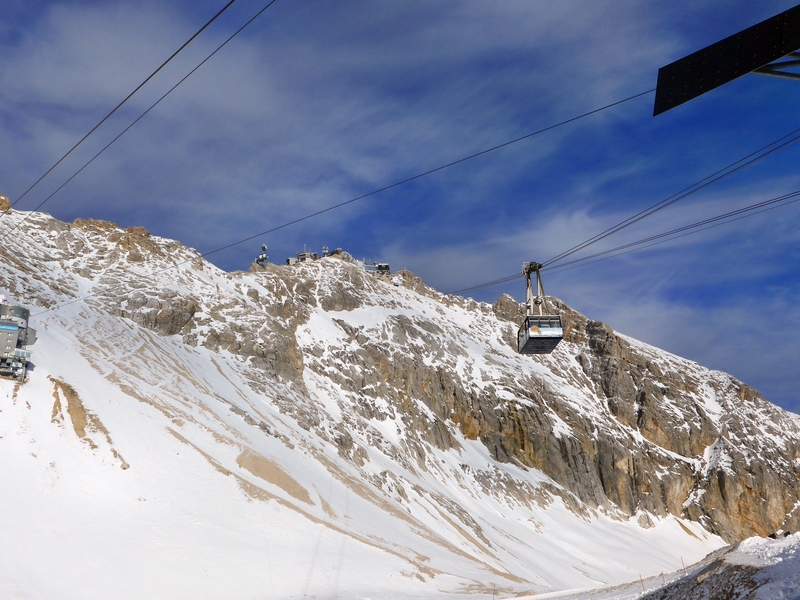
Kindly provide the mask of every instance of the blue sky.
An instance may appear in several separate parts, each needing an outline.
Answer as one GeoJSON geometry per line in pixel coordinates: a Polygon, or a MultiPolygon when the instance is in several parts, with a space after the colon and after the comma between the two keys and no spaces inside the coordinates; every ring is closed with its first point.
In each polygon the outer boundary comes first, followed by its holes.
{"type": "MultiPolygon", "coordinates": [[[[788,1],[635,1],[348,1],[280,0],[43,207],[61,220],[92,217],[143,227],[204,252],[600,106],[654,87],[659,67],[792,6],[788,1]]],[[[275,263],[307,247],[343,247],[356,256],[389,261],[393,269],[408,268],[441,291],[460,289],[518,272],[523,261],[544,261],[800,126],[800,82],[750,75],[654,119],[650,95],[210,257],[225,270],[245,269],[265,241],[275,263]]],[[[619,331],[739,377],[782,406],[800,413],[800,202],[633,254],[545,275],[546,291],[619,331]]],[[[225,3],[221,1],[4,1],[0,9],[0,192],[13,200],[225,3]]],[[[800,142],[590,248],[592,252],[642,238],[800,188],[800,142]]],[[[261,7],[266,0],[240,0],[16,207],[31,209],[261,7]]],[[[490,303],[505,291],[522,300],[525,290],[520,280],[472,294],[490,303]]]]}

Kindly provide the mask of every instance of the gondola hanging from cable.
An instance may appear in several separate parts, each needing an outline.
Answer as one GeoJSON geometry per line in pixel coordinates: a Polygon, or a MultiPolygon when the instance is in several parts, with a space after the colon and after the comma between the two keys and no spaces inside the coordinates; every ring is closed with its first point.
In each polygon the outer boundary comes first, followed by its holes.
{"type": "Polygon", "coordinates": [[[550,354],[563,338],[563,330],[560,316],[551,311],[544,293],[540,272],[542,265],[535,262],[523,263],[522,270],[527,282],[526,315],[525,319],[521,325],[517,335],[518,350],[519,354],[550,354]],[[534,296],[531,277],[532,273],[536,273],[537,291],[534,296]]]}

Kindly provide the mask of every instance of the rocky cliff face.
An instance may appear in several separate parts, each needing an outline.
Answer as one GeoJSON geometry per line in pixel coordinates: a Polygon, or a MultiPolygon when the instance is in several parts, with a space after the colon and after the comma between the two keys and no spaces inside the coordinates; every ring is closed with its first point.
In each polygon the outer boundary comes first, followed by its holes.
{"type": "MultiPolygon", "coordinates": [[[[67,224],[37,213],[23,226],[26,248],[0,248],[0,286],[19,302],[28,303],[44,326],[70,328],[90,317],[106,325],[80,329],[81,352],[91,364],[114,364],[95,367],[107,380],[166,415],[172,429],[198,421],[193,402],[212,414],[216,403],[240,418],[243,430],[206,422],[202,427],[222,445],[240,445],[239,459],[228,466],[223,451],[202,451],[217,469],[255,471],[264,435],[308,456],[381,510],[406,521],[421,501],[432,505],[463,539],[494,558],[505,543],[492,536],[504,525],[489,526],[468,503],[498,502],[514,511],[536,511],[558,503],[582,519],[603,517],[649,529],[671,517],[693,522],[728,541],[800,528],[800,418],[766,402],[755,390],[724,373],[715,372],[622,335],[552,299],[565,324],[565,339],[551,356],[519,356],[513,346],[523,307],[506,295],[492,305],[438,293],[407,272],[400,272],[400,287],[376,279],[335,256],[295,266],[253,266],[249,272],[223,273],[177,242],[154,237],[141,228],[123,230],[107,222],[83,221],[67,224]],[[192,369],[159,360],[116,356],[114,348],[134,325],[152,333],[162,351],[201,354],[234,386],[240,377],[248,389],[223,393],[186,375],[192,369]],[[490,462],[480,469],[465,459],[444,460],[473,453],[475,442],[484,448],[490,462]],[[121,338],[98,333],[113,329],[121,338]],[[142,393],[155,385],[161,392],[142,393]]],[[[290,494],[286,502],[315,497],[297,475],[303,493],[290,494]]],[[[321,499],[319,519],[334,518],[321,499]]],[[[414,530],[427,531],[420,520],[414,530]]]]}
{"type": "MultiPolygon", "coordinates": [[[[565,325],[565,340],[580,347],[574,358],[599,400],[606,405],[609,429],[600,432],[590,420],[574,414],[563,416],[579,426],[573,430],[581,445],[577,452],[562,451],[562,456],[573,456],[582,480],[569,489],[593,491],[589,494],[576,491],[582,498],[601,497],[631,515],[640,510],[657,515],[683,515],[701,523],[730,542],[756,535],[765,536],[781,529],[800,530],[800,453],[798,419],[768,403],[756,390],[724,373],[706,371],[695,364],[664,354],[616,333],[604,323],[590,320],[556,301],[565,325]]],[[[498,316],[507,318],[507,297],[495,305],[498,316]]]]}

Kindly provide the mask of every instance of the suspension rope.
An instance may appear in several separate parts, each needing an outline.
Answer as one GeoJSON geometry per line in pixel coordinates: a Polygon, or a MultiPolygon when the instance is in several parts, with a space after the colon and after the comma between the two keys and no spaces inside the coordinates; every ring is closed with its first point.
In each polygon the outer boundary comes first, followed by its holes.
{"type": "Polygon", "coordinates": [[[143,87],[159,72],[196,38],[233,4],[237,0],[231,0],[198,30],[154,71],[131,92],[60,158],[26,190],[4,211],[0,215],[1,218],[31,191],[48,175],[104,123],[114,114],[134,95],[143,87]]]}

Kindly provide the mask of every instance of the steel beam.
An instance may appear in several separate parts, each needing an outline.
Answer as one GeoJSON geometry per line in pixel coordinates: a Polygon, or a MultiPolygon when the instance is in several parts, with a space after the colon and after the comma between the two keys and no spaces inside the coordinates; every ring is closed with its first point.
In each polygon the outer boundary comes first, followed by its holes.
{"type": "MultiPolygon", "coordinates": [[[[759,70],[767,65],[800,49],[800,5],[792,8],[676,61],[659,69],[654,109],[654,117],[746,74],[759,70]]],[[[759,73],[788,77],[792,75],[771,71],[759,73]]]]}

